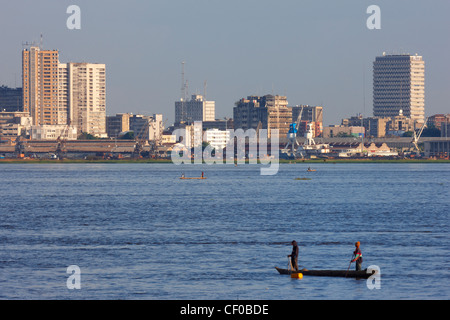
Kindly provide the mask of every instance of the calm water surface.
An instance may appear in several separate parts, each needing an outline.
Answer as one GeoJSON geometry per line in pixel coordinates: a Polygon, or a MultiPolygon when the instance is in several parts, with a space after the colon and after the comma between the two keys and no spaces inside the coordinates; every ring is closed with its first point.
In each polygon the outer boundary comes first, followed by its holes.
{"type": "Polygon", "coordinates": [[[250,165],[239,166],[151,164],[3,164],[0,168],[0,299],[203,299],[210,300],[233,299],[268,300],[289,299],[450,299],[449,225],[450,164],[335,164],[327,163],[314,165],[317,172],[305,172],[309,164],[282,165],[276,176],[260,176],[259,167],[250,165]],[[364,259],[363,268],[373,264],[381,269],[381,288],[369,290],[365,280],[338,278],[306,277],[299,281],[279,274],[273,267],[287,267],[290,242],[295,239],[300,245],[300,265],[309,269],[347,269],[356,241],[360,241],[364,259]],[[72,264],[81,268],[81,290],[67,290],[67,268],[72,264]],[[208,180],[178,180],[182,172],[187,176],[198,176],[205,171],[208,180]],[[312,180],[294,180],[299,177],[308,177],[312,180]]]}

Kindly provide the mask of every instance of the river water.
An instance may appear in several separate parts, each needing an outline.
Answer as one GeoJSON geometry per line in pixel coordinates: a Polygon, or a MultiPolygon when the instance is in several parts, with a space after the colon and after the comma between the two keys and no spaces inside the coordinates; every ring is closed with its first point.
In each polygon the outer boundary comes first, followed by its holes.
{"type": "Polygon", "coordinates": [[[362,299],[378,300],[391,299],[450,299],[449,209],[450,164],[340,164],[324,163],[312,165],[317,172],[307,172],[308,164],[282,164],[277,175],[262,177],[258,166],[146,164],[56,164],[0,164],[0,299],[60,299],[247,300],[362,299]],[[343,278],[305,277],[301,280],[278,274],[274,267],[287,268],[290,243],[294,238],[300,245],[299,265],[308,269],[348,269],[355,241],[360,241],[364,260],[363,268],[373,265],[380,269],[380,277],[369,284],[366,280],[343,278]],[[80,289],[68,289],[68,266],[78,265],[80,272],[74,282],[80,284],[80,289]],[[207,180],[179,180],[181,173],[189,177],[200,176],[203,170],[207,180]]]}

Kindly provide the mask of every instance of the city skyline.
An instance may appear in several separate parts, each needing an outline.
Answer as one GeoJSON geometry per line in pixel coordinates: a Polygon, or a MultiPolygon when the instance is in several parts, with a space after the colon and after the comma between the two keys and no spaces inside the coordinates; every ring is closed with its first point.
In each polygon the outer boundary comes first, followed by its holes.
{"type": "Polygon", "coordinates": [[[79,0],[76,4],[81,8],[81,30],[69,30],[66,26],[68,2],[55,3],[50,1],[29,4],[4,2],[0,16],[1,25],[9,32],[2,36],[0,84],[18,88],[22,82],[20,53],[24,41],[39,41],[39,36],[43,33],[43,48],[50,50],[59,50],[61,61],[79,62],[88,61],[105,63],[108,69],[106,114],[110,115],[126,112],[147,114],[162,113],[169,123],[174,122],[174,102],[179,100],[181,95],[181,62],[186,61],[185,77],[189,82],[189,94],[203,94],[205,80],[207,84],[206,99],[216,103],[216,118],[232,117],[235,102],[250,95],[278,94],[287,96],[290,106],[304,104],[324,106],[324,125],[340,123],[341,119],[361,113],[365,116],[372,116],[372,63],[382,52],[420,54],[427,63],[425,78],[425,116],[449,111],[450,94],[447,88],[450,81],[450,65],[446,55],[450,48],[449,43],[443,41],[450,30],[445,14],[450,8],[446,1],[430,5],[417,1],[410,2],[408,7],[386,1],[375,1],[381,7],[381,30],[369,30],[366,26],[368,1],[357,2],[345,1],[323,4],[308,3],[300,4],[294,1],[267,1],[221,2],[200,0],[184,2],[173,1],[169,3],[161,1],[144,2],[134,1],[125,3],[98,1],[94,3],[79,0]]]}

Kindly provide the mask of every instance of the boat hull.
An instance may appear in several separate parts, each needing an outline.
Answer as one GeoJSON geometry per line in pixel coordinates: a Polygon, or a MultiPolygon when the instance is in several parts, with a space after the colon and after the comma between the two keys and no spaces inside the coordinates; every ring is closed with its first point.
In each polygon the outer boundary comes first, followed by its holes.
{"type": "Polygon", "coordinates": [[[289,275],[293,273],[301,273],[305,276],[315,276],[332,277],[336,277],[359,278],[368,278],[374,274],[375,274],[375,270],[373,273],[367,273],[367,269],[359,271],[349,270],[350,271],[342,270],[309,270],[305,269],[297,271],[292,271],[292,270],[275,267],[277,271],[281,274],[285,274],[289,275]]]}

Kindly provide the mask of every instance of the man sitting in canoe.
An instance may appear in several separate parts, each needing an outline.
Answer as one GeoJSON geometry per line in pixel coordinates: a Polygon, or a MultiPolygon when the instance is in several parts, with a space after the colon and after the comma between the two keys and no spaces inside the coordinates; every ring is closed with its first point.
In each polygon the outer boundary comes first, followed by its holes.
{"type": "Polygon", "coordinates": [[[292,253],[287,256],[291,258],[291,262],[292,268],[298,271],[298,261],[299,249],[296,241],[295,240],[291,242],[292,246],[293,244],[292,253]]]}
{"type": "Polygon", "coordinates": [[[355,243],[355,246],[356,248],[353,254],[354,254],[354,259],[350,261],[352,262],[356,262],[356,271],[361,271],[362,269],[362,261],[363,263],[362,255],[360,247],[360,243],[359,241],[355,243]]]}

